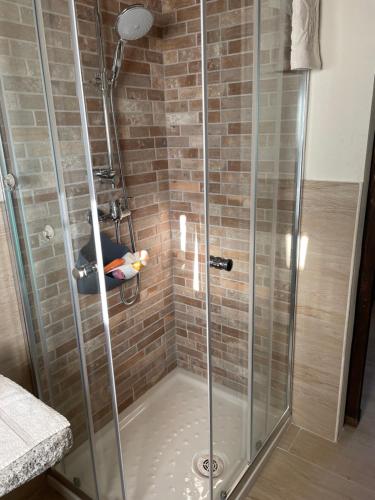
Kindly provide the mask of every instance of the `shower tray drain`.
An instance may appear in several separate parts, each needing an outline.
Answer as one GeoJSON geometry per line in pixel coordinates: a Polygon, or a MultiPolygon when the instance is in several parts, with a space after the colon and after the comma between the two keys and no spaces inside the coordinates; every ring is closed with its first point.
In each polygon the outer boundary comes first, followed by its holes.
{"type": "MultiPolygon", "coordinates": [[[[204,477],[209,477],[210,473],[210,462],[208,454],[204,454],[196,457],[194,461],[194,467],[199,474],[204,477]]],[[[213,465],[213,469],[212,474],[214,478],[219,477],[223,473],[224,467],[224,461],[217,455],[213,455],[212,463],[213,465]]]]}

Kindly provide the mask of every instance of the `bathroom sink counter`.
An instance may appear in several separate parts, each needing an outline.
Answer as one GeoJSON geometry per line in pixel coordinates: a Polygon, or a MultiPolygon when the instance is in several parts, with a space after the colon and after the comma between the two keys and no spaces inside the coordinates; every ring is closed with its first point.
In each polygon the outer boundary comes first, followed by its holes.
{"type": "Polygon", "coordinates": [[[72,445],[72,434],[70,425],[67,419],[46,405],[20,386],[0,374],[0,497],[40,474],[63,458],[72,445]]]}

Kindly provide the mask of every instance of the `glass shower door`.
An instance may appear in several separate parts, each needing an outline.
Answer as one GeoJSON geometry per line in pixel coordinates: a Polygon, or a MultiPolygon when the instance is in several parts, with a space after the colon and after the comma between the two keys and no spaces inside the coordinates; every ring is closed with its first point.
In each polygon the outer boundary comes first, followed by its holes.
{"type": "Polygon", "coordinates": [[[214,499],[227,498],[259,453],[264,452],[275,429],[280,429],[290,415],[291,360],[294,313],[298,219],[298,205],[301,175],[301,156],[304,130],[301,121],[305,107],[305,72],[290,72],[291,0],[259,0],[255,2],[231,2],[219,12],[206,6],[207,46],[206,50],[207,144],[207,169],[209,253],[213,256],[209,276],[210,293],[209,298],[211,321],[210,325],[212,389],[213,477],[214,499]]]}
{"type": "Polygon", "coordinates": [[[283,0],[277,3],[266,0],[260,0],[256,12],[255,24],[259,27],[258,38],[258,54],[255,77],[256,98],[254,102],[256,121],[253,138],[253,162],[255,174],[253,180],[254,262],[253,280],[254,286],[252,392],[252,432],[251,455],[253,459],[263,447],[276,427],[291,411],[292,348],[294,331],[294,315],[296,287],[297,244],[304,130],[303,121],[306,105],[306,71],[290,71],[291,17],[293,3],[289,0],[283,0]]]}
{"type": "Polygon", "coordinates": [[[251,161],[253,54],[253,7],[247,2],[230,2],[218,12],[207,3],[206,7],[207,43],[207,79],[208,133],[207,189],[209,220],[209,254],[212,261],[209,274],[211,323],[210,328],[211,347],[213,464],[213,499],[227,498],[233,485],[246,470],[250,461],[251,394],[250,385],[251,366],[252,284],[251,214],[252,210],[251,185],[252,166],[251,161]]]}
{"type": "MultiPolygon", "coordinates": [[[[12,233],[18,253],[19,274],[23,286],[22,293],[39,395],[46,402],[68,418],[73,429],[74,445],[71,452],[56,469],[92,498],[124,499],[122,459],[119,447],[117,409],[109,332],[109,320],[95,188],[92,175],[92,165],[88,143],[85,104],[81,93],[82,85],[80,62],[77,56],[78,38],[73,1],[69,12],[67,3],[35,0],[28,8],[24,2],[15,0],[1,36],[6,54],[1,58],[0,75],[1,126],[3,152],[2,173],[9,186],[6,192],[8,216],[13,224],[12,233]],[[92,293],[88,294],[85,280],[89,280],[92,293]]],[[[4,12],[10,4],[4,1],[4,12]]]]}

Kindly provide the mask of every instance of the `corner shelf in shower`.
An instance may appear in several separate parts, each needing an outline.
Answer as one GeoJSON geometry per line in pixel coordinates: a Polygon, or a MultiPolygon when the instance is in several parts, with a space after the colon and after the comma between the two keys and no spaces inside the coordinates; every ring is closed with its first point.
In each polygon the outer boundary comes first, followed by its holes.
{"type": "MultiPolygon", "coordinates": [[[[129,248],[125,245],[115,243],[105,234],[101,232],[101,242],[104,266],[116,259],[120,258],[128,252],[129,252],[129,248]]],[[[76,264],[76,269],[94,269],[95,265],[91,264],[96,261],[96,256],[94,238],[92,234],[89,241],[80,251],[76,264]]],[[[77,287],[80,294],[90,295],[100,293],[99,286],[99,281],[96,272],[90,272],[80,279],[77,279],[77,287]]],[[[124,281],[112,277],[106,274],[105,277],[106,290],[109,291],[117,287],[121,287],[124,281]]]]}

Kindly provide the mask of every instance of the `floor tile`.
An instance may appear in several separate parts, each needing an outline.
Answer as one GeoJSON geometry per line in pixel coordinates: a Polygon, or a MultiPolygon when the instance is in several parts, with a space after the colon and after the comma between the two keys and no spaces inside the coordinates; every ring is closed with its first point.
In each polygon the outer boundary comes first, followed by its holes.
{"type": "Polygon", "coordinates": [[[345,428],[338,443],[332,443],[310,433],[302,430],[300,432],[289,450],[290,453],[296,456],[321,467],[329,472],[334,473],[347,479],[358,483],[365,487],[375,490],[375,460],[373,459],[375,450],[373,442],[364,434],[359,430],[349,428],[345,428]]]}
{"type": "Polygon", "coordinates": [[[375,492],[369,490],[355,483],[331,473],[313,464],[307,462],[280,449],[276,449],[272,455],[269,461],[263,470],[249,495],[246,500],[375,500],[375,492]]]}
{"type": "Polygon", "coordinates": [[[358,428],[345,427],[337,444],[333,443],[293,425],[288,428],[260,475],[246,500],[375,500],[375,318],[372,323],[372,333],[370,337],[368,357],[364,385],[362,408],[362,417],[358,428]]]}

